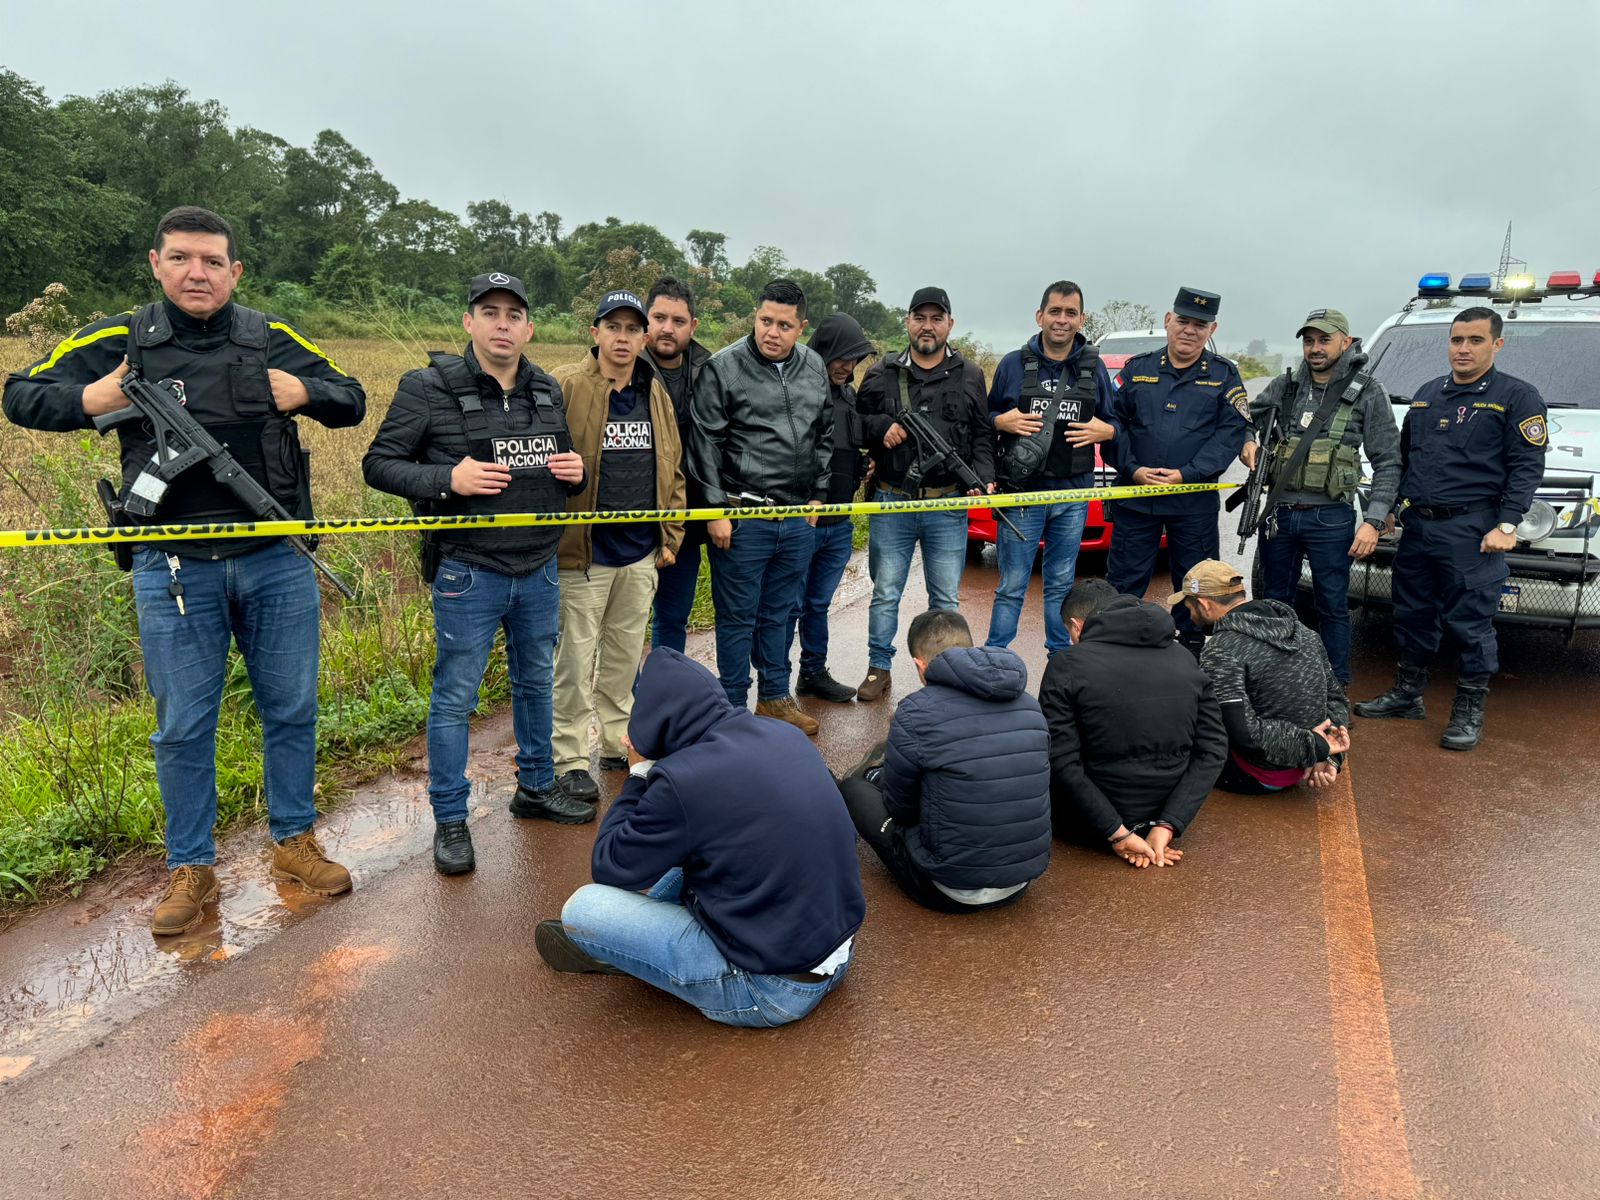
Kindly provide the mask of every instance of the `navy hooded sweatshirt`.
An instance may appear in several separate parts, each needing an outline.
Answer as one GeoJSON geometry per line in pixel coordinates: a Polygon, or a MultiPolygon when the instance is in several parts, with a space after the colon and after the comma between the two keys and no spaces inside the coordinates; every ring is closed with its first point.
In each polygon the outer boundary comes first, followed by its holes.
{"type": "Polygon", "coordinates": [[[1045,872],[1051,853],[1049,730],[1038,703],[1027,692],[1027,667],[1018,655],[1006,649],[963,647],[944,650],[927,665],[925,687],[900,702],[892,722],[879,784],[887,812],[904,827],[908,853],[930,878],[950,889],[998,888],[1027,883],[1045,872]]]}
{"type": "Polygon", "coordinates": [[[854,828],[834,782],[816,748],[796,727],[733,707],[708,669],[668,647],[653,649],[639,676],[628,735],[637,752],[655,762],[645,778],[630,776],[600,826],[592,855],[593,881],[630,890],[645,890],[673,867],[684,868],[684,903],[731,963],[755,974],[797,974],[812,970],[857,932],[865,914],[854,828]]]}

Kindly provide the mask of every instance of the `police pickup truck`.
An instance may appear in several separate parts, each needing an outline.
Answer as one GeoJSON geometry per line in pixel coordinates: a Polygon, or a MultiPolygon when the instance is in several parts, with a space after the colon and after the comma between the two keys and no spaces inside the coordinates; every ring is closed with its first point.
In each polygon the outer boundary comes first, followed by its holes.
{"type": "MultiPolygon", "coordinates": [[[[1397,423],[1403,423],[1411,397],[1422,383],[1446,373],[1448,327],[1460,308],[1491,305],[1503,317],[1505,343],[1495,367],[1534,385],[1547,403],[1549,429],[1545,479],[1517,531],[1518,546],[1506,556],[1510,574],[1502,589],[1496,623],[1538,626],[1562,631],[1570,639],[1577,630],[1600,628],[1600,506],[1595,479],[1600,470],[1600,270],[1587,282],[1575,271],[1554,272],[1542,289],[1530,275],[1510,275],[1497,284],[1489,275],[1465,275],[1455,287],[1446,273],[1423,275],[1415,298],[1379,326],[1366,348],[1375,375],[1391,396],[1397,423]]],[[[1391,604],[1390,569],[1400,530],[1381,539],[1375,554],[1351,570],[1351,606],[1391,604]]],[[[1300,587],[1309,592],[1309,572],[1305,572],[1300,587]]]]}

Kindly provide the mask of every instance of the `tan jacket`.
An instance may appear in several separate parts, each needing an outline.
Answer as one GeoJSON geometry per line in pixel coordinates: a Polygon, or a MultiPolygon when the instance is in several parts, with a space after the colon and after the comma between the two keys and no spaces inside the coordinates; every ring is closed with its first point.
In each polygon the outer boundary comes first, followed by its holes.
{"type": "MultiPolygon", "coordinates": [[[[593,350],[579,362],[558,367],[550,373],[562,388],[567,408],[566,415],[574,449],[583,459],[587,475],[585,490],[569,499],[568,512],[593,512],[599,488],[601,447],[612,387],[600,370],[596,354],[593,350]]],[[[687,507],[681,444],[675,411],[670,397],[659,377],[652,374],[650,408],[656,448],[656,509],[681,511],[687,507]]],[[[557,551],[558,569],[587,570],[592,561],[592,525],[567,526],[557,551]]],[[[662,547],[676,555],[684,539],[683,521],[661,522],[662,547]]]]}

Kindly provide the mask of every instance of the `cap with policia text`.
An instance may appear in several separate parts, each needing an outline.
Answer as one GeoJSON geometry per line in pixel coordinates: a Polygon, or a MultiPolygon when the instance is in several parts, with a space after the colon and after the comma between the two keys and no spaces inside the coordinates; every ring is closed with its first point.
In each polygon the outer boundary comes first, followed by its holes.
{"type": "Polygon", "coordinates": [[[492,291],[503,290],[515,296],[525,308],[529,307],[528,297],[521,279],[499,271],[482,274],[473,277],[469,284],[467,303],[469,308],[483,296],[492,291]]]}
{"type": "Polygon", "coordinates": [[[932,286],[920,288],[914,293],[907,311],[912,313],[918,308],[925,305],[935,305],[948,314],[952,311],[948,294],[944,289],[932,286]]]}
{"type": "Polygon", "coordinates": [[[1309,329],[1332,335],[1349,336],[1350,328],[1348,320],[1344,314],[1338,310],[1330,308],[1320,308],[1310,311],[1295,336],[1300,338],[1309,329]]]}
{"type": "Polygon", "coordinates": [[[631,291],[617,290],[606,293],[598,305],[595,320],[596,325],[609,314],[620,309],[632,309],[638,313],[643,324],[648,325],[648,319],[643,301],[631,291]]]}
{"type": "Polygon", "coordinates": [[[1245,590],[1244,578],[1236,568],[1218,560],[1208,559],[1195,564],[1184,577],[1181,591],[1170,596],[1167,602],[1170,608],[1175,608],[1187,598],[1221,598],[1235,595],[1245,590]]]}
{"type": "Polygon", "coordinates": [[[1220,295],[1187,287],[1180,287],[1171,310],[1175,315],[1212,322],[1216,320],[1220,306],[1220,295]]]}

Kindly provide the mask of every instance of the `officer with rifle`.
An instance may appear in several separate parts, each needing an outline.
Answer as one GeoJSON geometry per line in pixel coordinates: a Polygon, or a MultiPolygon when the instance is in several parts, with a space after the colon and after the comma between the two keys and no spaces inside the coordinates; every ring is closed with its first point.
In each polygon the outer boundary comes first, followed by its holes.
{"type": "MultiPolygon", "coordinates": [[[[1369,557],[1394,504],[1400,479],[1400,441],[1388,394],[1366,369],[1367,357],[1342,311],[1321,307],[1309,313],[1297,335],[1302,343],[1303,364],[1275,379],[1250,404],[1251,429],[1239,458],[1252,470],[1251,486],[1265,494],[1254,520],[1262,571],[1258,597],[1293,604],[1303,561],[1309,561],[1320,635],[1336,678],[1347,686],[1350,681],[1350,622],[1347,599],[1352,562],[1369,557]],[[1359,524],[1352,504],[1362,475],[1362,450],[1372,465],[1372,489],[1359,524]]],[[[1241,522],[1241,537],[1251,530],[1241,522]]]]}
{"type": "MultiPolygon", "coordinates": [[[[20,426],[61,431],[114,426],[121,440],[122,486],[110,491],[113,519],[123,523],[195,524],[246,522],[281,511],[298,519],[311,517],[308,457],[299,445],[295,418],[300,414],[333,428],[358,425],[365,413],[364,388],[286,322],[232,302],[243,271],[230,225],[213,211],[187,206],[171,210],[159,221],[148,262],[165,298],[134,311],[96,321],[59,343],[48,357],[9,377],[4,390],[4,414],[20,426]],[[138,417],[116,416],[132,403],[138,417]]],[[[350,873],[327,858],[313,835],[320,597],[312,562],[285,538],[154,540],[136,545],[130,558],[146,683],[156,703],[158,729],[152,740],[164,813],[169,881],[151,919],[154,934],[178,934],[198,923],[218,891],[212,830],[217,812],[215,742],[230,642],[237,642],[249,675],[263,733],[264,787],[273,842],[272,874],[322,895],[350,889],[350,873]]]]}
{"type": "MultiPolygon", "coordinates": [[[[947,344],[953,325],[949,297],[943,288],[925,287],[914,293],[905,320],[910,345],[903,353],[883,358],[868,370],[857,397],[867,448],[875,463],[876,501],[889,502],[990,493],[994,492],[994,434],[988,418],[983,371],[947,344]]],[[[870,702],[881,698],[889,688],[900,604],[913,552],[920,543],[930,608],[954,611],[966,553],[966,511],[960,508],[940,511],[879,514],[869,517],[869,568],[874,587],[869,617],[869,672],[857,690],[857,699],[870,702]]]]}
{"type": "MultiPolygon", "coordinates": [[[[1080,286],[1063,279],[1047,286],[1035,317],[1039,332],[1020,349],[1007,354],[997,367],[987,401],[999,439],[997,469],[999,487],[1010,492],[1088,488],[1094,485],[1095,445],[1112,439],[1117,430],[1103,418],[1111,409],[1110,377],[1081,331],[1087,315],[1080,286]]],[[[1087,519],[1088,502],[1020,506],[1009,511],[1018,532],[997,531],[999,572],[986,646],[1006,649],[1014,639],[1035,559],[1043,541],[1043,602],[1047,653],[1065,649],[1072,643],[1061,609],[1074,584],[1077,559],[1087,519]]]]}

